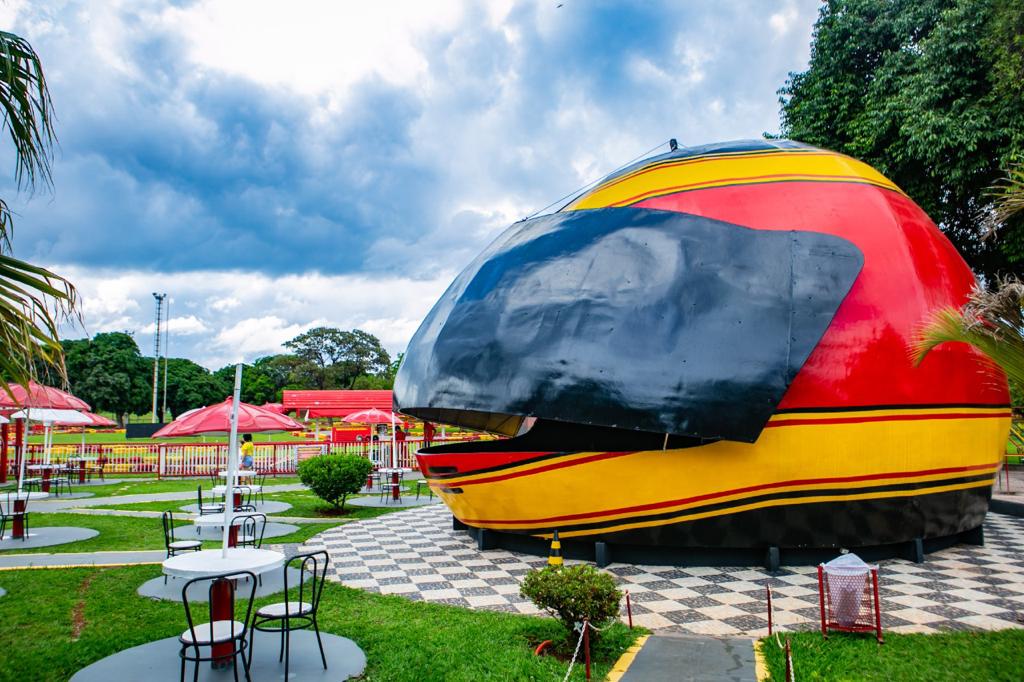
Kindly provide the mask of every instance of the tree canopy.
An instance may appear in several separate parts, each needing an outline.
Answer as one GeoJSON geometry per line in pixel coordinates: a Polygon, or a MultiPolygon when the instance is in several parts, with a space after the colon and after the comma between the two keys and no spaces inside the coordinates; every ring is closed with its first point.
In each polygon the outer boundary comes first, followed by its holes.
{"type": "MultiPolygon", "coordinates": [[[[243,366],[242,401],[258,405],[280,401],[285,389],[368,388],[391,389],[400,358],[393,363],[376,337],[360,330],[346,331],[330,328],[317,328],[295,338],[287,345],[299,349],[302,353],[265,356],[243,366]]],[[[94,409],[115,413],[122,424],[127,414],[147,414],[151,408],[153,358],[142,356],[133,337],[125,332],[100,333],[91,339],[62,341],[71,391],[93,405],[94,409]]],[[[234,365],[229,365],[213,372],[189,359],[169,358],[167,365],[167,408],[173,418],[188,410],[222,401],[231,395],[234,379],[234,365]]],[[[44,383],[60,383],[55,369],[39,361],[36,371],[44,383]]],[[[158,396],[163,403],[163,363],[161,359],[158,396]]]]}
{"type": "Polygon", "coordinates": [[[941,227],[975,271],[994,282],[995,275],[1024,266],[1024,227],[1019,219],[1004,224],[995,239],[983,240],[985,219],[992,213],[994,200],[989,191],[1024,154],[1024,4],[1013,0],[826,0],[815,26],[808,71],[792,74],[779,92],[783,136],[852,155],[878,168],[909,194],[941,227]]]}

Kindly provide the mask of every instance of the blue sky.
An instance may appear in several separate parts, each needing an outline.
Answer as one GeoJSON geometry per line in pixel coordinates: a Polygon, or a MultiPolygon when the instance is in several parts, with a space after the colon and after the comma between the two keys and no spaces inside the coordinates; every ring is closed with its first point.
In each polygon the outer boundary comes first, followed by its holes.
{"type": "MultiPolygon", "coordinates": [[[[364,329],[378,335],[392,352],[401,350],[430,306],[461,268],[505,226],[674,136],[682,145],[749,137],[778,129],[777,91],[789,71],[805,69],[818,2],[808,0],[688,2],[565,0],[526,2],[399,1],[371,3],[301,0],[287,2],[110,0],[103,2],[10,2],[0,6],[0,25],[29,39],[43,58],[58,117],[53,193],[17,196],[10,178],[0,179],[0,190],[16,210],[15,253],[67,275],[82,289],[85,328],[68,335],[116,330],[133,331],[145,353],[152,349],[153,291],[169,292],[171,303],[171,355],[190,357],[210,367],[279,351],[282,343],[315,324],[364,329]]],[[[1,160],[12,169],[9,147],[1,160]]]]}

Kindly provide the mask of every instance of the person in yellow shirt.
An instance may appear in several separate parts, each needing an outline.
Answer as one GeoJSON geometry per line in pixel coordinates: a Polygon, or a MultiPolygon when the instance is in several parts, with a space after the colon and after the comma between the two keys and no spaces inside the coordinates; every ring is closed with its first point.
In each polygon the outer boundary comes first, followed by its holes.
{"type": "Polygon", "coordinates": [[[254,462],[254,446],[251,434],[243,434],[243,441],[240,447],[241,465],[241,469],[252,469],[254,462]]]}

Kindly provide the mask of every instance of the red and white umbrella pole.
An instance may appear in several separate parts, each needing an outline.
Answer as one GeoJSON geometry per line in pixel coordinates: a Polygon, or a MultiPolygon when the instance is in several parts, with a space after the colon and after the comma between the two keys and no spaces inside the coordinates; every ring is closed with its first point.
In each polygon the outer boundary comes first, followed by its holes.
{"type": "Polygon", "coordinates": [[[234,514],[233,493],[236,485],[236,473],[238,454],[238,412],[240,397],[242,370],[242,363],[238,363],[236,367],[232,403],[227,471],[227,484],[225,492],[223,537],[222,542],[222,557],[227,558],[230,529],[234,514]]]}

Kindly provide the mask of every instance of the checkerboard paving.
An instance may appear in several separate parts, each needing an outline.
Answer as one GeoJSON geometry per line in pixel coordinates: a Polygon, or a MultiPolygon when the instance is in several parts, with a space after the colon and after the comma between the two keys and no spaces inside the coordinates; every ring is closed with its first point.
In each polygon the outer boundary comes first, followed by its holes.
{"type": "MultiPolygon", "coordinates": [[[[478,551],[475,541],[464,532],[451,530],[451,513],[441,505],[390,514],[333,528],[306,542],[306,548],[327,548],[331,557],[331,579],[369,591],[472,608],[524,613],[538,613],[529,600],[519,595],[519,582],[528,569],[545,566],[546,558],[498,550],[478,551]]],[[[986,547],[959,545],[927,556],[924,565],[896,559],[881,562],[879,581],[884,630],[899,632],[930,632],[953,629],[998,629],[1024,626],[1024,519],[990,513],[985,524],[986,547]]],[[[774,622],[784,629],[816,629],[819,617],[816,567],[785,567],[774,577],[762,568],[679,567],[613,564],[607,568],[630,594],[634,622],[652,629],[694,634],[763,636],[767,631],[765,584],[773,585],[774,622]]]]}

